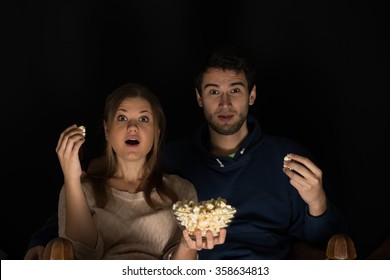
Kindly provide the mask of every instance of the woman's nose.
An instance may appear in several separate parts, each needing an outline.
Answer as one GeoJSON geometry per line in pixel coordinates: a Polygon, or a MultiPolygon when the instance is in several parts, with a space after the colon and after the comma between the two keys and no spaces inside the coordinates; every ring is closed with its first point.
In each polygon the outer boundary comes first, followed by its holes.
{"type": "Polygon", "coordinates": [[[127,126],[127,130],[130,131],[136,131],[138,130],[138,126],[136,121],[129,121],[127,126]]]}

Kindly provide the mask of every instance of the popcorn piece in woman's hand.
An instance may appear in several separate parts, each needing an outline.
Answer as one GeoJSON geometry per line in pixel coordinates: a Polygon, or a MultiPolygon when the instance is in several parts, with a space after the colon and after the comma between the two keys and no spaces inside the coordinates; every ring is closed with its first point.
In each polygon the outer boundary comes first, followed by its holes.
{"type": "Polygon", "coordinates": [[[78,128],[82,130],[82,133],[85,138],[86,134],[86,127],[82,125],[78,127],[78,128]]]}

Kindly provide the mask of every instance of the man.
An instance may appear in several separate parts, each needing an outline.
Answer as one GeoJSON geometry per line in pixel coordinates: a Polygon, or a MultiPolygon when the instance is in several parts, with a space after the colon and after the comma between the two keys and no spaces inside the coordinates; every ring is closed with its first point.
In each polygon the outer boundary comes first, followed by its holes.
{"type": "Polygon", "coordinates": [[[165,151],[165,166],[168,171],[178,174],[188,179],[195,185],[199,200],[221,197],[237,209],[236,217],[228,228],[225,244],[213,249],[199,252],[199,259],[287,259],[291,242],[295,238],[304,240],[324,246],[332,234],[346,232],[343,218],[327,196],[323,186],[322,172],[309,158],[309,154],[303,147],[288,139],[264,135],[256,118],[247,115],[249,106],[253,105],[256,99],[255,71],[252,65],[237,49],[221,48],[212,53],[201,68],[195,80],[196,96],[198,105],[203,108],[206,122],[198,131],[192,139],[179,140],[168,144],[165,151]]]}
{"type": "MultiPolygon", "coordinates": [[[[206,121],[192,138],[175,141],[167,144],[164,151],[164,166],[168,172],[176,173],[190,180],[195,186],[200,201],[221,197],[238,210],[236,216],[228,228],[225,243],[216,247],[212,250],[203,250],[199,252],[199,259],[288,259],[291,242],[295,239],[305,240],[320,246],[325,246],[332,234],[346,232],[344,220],[328,196],[323,183],[322,172],[313,162],[309,153],[300,145],[289,139],[265,135],[262,131],[257,119],[248,115],[249,108],[256,100],[255,69],[244,55],[234,48],[220,48],[211,53],[199,70],[195,80],[196,99],[199,106],[203,108],[206,121]]],[[[26,255],[30,253],[37,257],[33,247],[26,255]]],[[[47,241],[54,237],[47,235],[47,241]]]]}

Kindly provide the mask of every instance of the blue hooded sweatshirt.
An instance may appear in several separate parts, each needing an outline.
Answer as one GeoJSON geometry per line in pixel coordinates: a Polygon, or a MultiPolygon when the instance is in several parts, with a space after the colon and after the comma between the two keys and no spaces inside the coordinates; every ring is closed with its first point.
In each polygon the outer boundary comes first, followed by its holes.
{"type": "Polygon", "coordinates": [[[248,116],[247,121],[249,134],[233,157],[218,157],[212,154],[209,149],[209,135],[207,123],[202,125],[193,137],[170,142],[164,146],[164,166],[167,172],[175,173],[191,181],[197,190],[199,200],[206,200],[221,197],[226,199],[227,203],[238,209],[235,217],[227,229],[227,236],[224,244],[215,246],[212,250],[200,250],[198,259],[285,259],[289,258],[290,245],[293,239],[306,240],[320,246],[325,247],[328,240],[333,234],[346,232],[344,219],[331,201],[326,188],[328,203],[327,211],[319,217],[314,217],[309,215],[307,206],[282,170],[284,157],[289,153],[295,153],[309,158],[314,161],[309,152],[296,142],[289,139],[265,135],[262,131],[259,123],[255,117],[248,116]]]}

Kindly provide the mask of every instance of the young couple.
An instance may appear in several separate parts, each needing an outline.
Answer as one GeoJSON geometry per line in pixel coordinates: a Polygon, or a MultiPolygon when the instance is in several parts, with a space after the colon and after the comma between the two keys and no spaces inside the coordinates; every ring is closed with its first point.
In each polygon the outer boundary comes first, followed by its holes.
{"type": "Polygon", "coordinates": [[[255,69],[245,55],[235,48],[218,48],[209,55],[195,78],[195,92],[198,105],[203,108],[206,121],[192,137],[164,144],[162,143],[165,124],[164,114],[157,99],[146,87],[136,84],[127,84],[117,89],[106,99],[104,121],[104,126],[107,143],[105,154],[84,173],[81,168],[78,152],[85,139],[82,129],[73,124],[61,134],[56,150],[64,175],[64,185],[60,194],[58,213],[38,232],[32,238],[25,259],[37,259],[42,257],[44,247],[49,240],[59,235],[72,241],[77,258],[82,259],[251,259],[288,259],[291,242],[296,239],[305,240],[323,247],[334,233],[346,233],[346,226],[343,218],[330,198],[321,170],[307,150],[293,140],[264,134],[257,119],[247,113],[256,100],[255,69]],[[222,197],[238,210],[231,225],[216,238],[210,232],[205,240],[198,233],[195,240],[191,239],[187,231],[179,229],[170,210],[173,203],[178,200],[205,200],[222,197]],[[162,152],[162,164],[160,164],[160,147],[162,152]]]}

